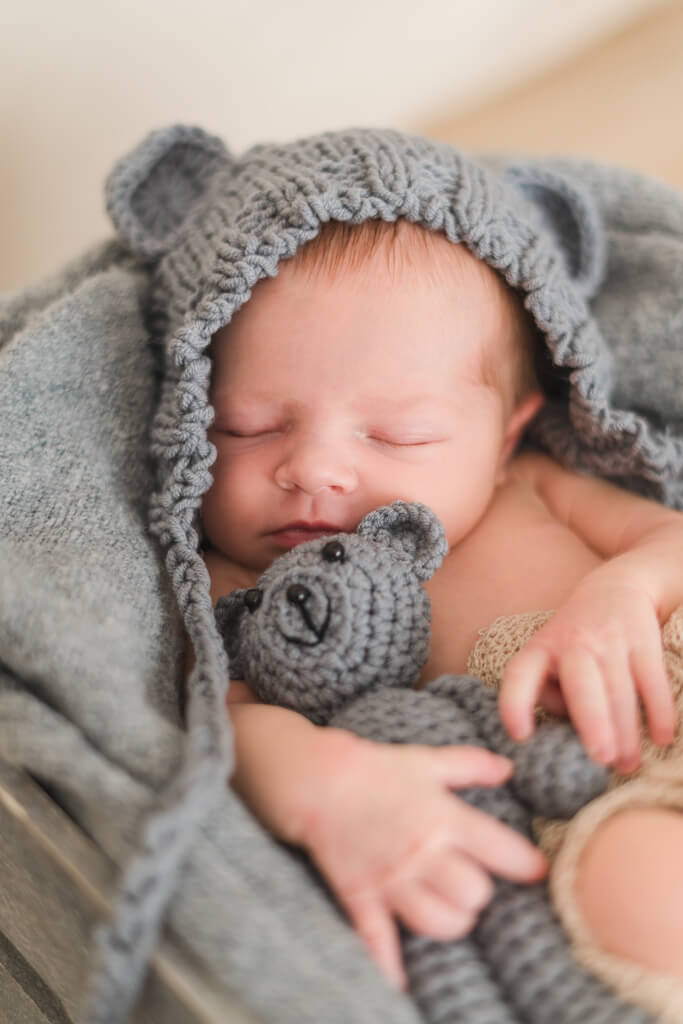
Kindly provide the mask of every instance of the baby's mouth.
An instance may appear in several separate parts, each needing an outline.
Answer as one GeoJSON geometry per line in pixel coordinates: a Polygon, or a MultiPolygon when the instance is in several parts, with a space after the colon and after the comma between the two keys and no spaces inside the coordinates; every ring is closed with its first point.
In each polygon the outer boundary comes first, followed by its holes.
{"type": "Polygon", "coordinates": [[[309,523],[302,521],[298,521],[289,524],[278,530],[272,531],[270,535],[277,545],[288,549],[306,541],[328,535],[343,532],[343,527],[325,522],[315,522],[309,523]]]}

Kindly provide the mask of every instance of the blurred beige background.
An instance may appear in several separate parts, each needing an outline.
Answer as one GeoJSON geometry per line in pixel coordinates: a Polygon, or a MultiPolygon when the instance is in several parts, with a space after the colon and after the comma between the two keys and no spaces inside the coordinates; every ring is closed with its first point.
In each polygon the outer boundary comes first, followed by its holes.
{"type": "Polygon", "coordinates": [[[236,151],[260,139],[284,139],[314,131],[358,125],[392,126],[435,134],[474,149],[580,154],[626,163],[683,186],[683,145],[679,107],[683,93],[683,0],[575,0],[571,3],[525,0],[293,0],[119,0],[111,5],[88,0],[5,0],[0,9],[0,239],[0,292],[20,287],[52,270],[109,231],[102,201],[102,183],[113,161],[152,128],[176,121],[198,123],[223,136],[236,151]]]}

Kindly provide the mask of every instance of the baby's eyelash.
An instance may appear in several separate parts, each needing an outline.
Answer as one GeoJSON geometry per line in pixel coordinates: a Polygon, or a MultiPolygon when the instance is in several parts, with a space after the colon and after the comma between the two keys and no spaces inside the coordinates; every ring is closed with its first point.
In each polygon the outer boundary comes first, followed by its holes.
{"type": "Polygon", "coordinates": [[[269,428],[261,428],[254,430],[240,430],[224,428],[219,431],[229,437],[242,438],[251,438],[258,437],[277,432],[279,428],[273,427],[269,428]]]}
{"type": "Polygon", "coordinates": [[[397,440],[382,437],[371,436],[370,440],[393,447],[412,447],[423,446],[428,444],[435,443],[433,439],[397,440]]]}

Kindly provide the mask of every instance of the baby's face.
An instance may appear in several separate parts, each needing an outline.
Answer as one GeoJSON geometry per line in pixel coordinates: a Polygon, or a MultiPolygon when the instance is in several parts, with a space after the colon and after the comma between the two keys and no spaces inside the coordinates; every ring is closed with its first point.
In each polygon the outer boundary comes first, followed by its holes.
{"type": "Polygon", "coordinates": [[[203,529],[211,544],[236,564],[259,573],[291,546],[326,532],[352,531],[367,512],[395,500],[420,501],[430,506],[443,522],[451,546],[468,533],[484,513],[499,480],[507,452],[508,420],[502,395],[482,380],[482,348],[497,341],[510,326],[502,298],[472,257],[465,253],[448,286],[414,264],[389,273],[384,255],[372,256],[363,267],[308,273],[292,261],[282,264],[278,276],[258,284],[251,299],[215,338],[212,393],[216,419],[208,435],[217,448],[213,486],[202,502],[203,529]]]}

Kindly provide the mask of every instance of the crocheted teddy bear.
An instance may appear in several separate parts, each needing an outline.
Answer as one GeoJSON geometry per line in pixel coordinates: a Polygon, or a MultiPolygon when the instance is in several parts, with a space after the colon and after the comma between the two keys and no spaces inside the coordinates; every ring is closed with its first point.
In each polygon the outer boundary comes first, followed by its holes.
{"type": "MultiPolygon", "coordinates": [[[[461,797],[530,837],[532,816],[569,817],[606,787],[606,771],[587,757],[572,727],[566,722],[543,723],[526,744],[516,744],[507,736],[498,714],[496,695],[472,676],[443,675],[418,691],[412,688],[427,657],[430,628],[430,601],[422,584],[437,570],[447,550],[443,526],[425,505],[399,501],[366,515],[355,532],[305,542],[277,559],[261,577],[256,588],[237,590],[219,600],[215,616],[230,658],[232,676],[246,679],[264,701],[295,709],[317,723],[339,726],[373,740],[429,744],[477,744],[513,759],[516,768],[510,782],[495,788],[472,788],[458,792],[461,797]]],[[[405,933],[402,947],[412,995],[427,1021],[472,1024],[642,1024],[651,1020],[641,1009],[625,1004],[574,961],[565,935],[553,913],[546,884],[518,885],[498,879],[493,898],[468,938],[444,943],[405,933]]]]}

